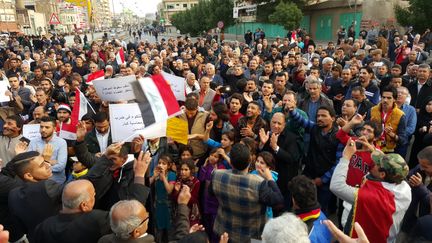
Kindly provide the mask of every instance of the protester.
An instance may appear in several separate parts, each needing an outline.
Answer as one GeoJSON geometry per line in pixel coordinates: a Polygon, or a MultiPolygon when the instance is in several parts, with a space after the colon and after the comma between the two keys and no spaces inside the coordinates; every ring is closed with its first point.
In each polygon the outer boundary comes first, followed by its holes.
{"type": "MultiPolygon", "coordinates": [[[[64,185],[89,179],[96,192],[94,210],[112,211],[111,217],[87,227],[85,222],[79,236],[98,225],[116,224],[115,233],[103,238],[109,242],[171,241],[188,242],[228,242],[228,238],[233,242],[246,242],[253,238],[274,242],[285,233],[284,241],[288,241],[290,232],[301,232],[295,225],[277,222],[294,219],[283,214],[313,196],[313,191],[302,196],[287,186],[296,175],[308,176],[315,185],[321,213],[334,220],[336,211],[348,229],[352,230],[348,204],[354,205],[352,213],[359,220],[371,242],[392,241],[399,235],[407,234],[408,240],[428,239],[427,231],[432,225],[427,208],[429,182],[427,156],[419,152],[432,144],[430,59],[427,52],[431,49],[430,31],[375,25],[355,35],[355,23],[340,26],[339,36],[325,43],[314,41],[315,37],[302,28],[276,34],[262,26],[244,36],[246,43],[231,40],[228,34],[218,36],[210,31],[197,38],[171,35],[161,26],[143,26],[139,23],[127,28],[130,34],[114,33],[92,41],[77,34],[71,44],[61,35],[52,32],[49,37],[10,33],[0,38],[0,81],[5,92],[0,94],[0,158],[3,162],[0,178],[0,221],[9,232],[11,242],[17,241],[26,234],[31,243],[35,226],[47,218],[58,220],[71,215],[61,210],[60,195],[64,185]],[[410,157],[409,189],[404,182],[389,182],[387,165],[370,158],[373,149],[382,150],[391,158],[395,152],[410,157]],[[414,197],[401,233],[398,226],[406,209],[405,205],[410,194],[414,197]],[[349,158],[341,158],[345,143],[350,149],[349,137],[358,148],[349,158]],[[10,162],[28,150],[39,153],[16,164],[10,162]],[[277,205],[272,211],[274,218],[263,233],[270,206],[277,205]],[[108,82],[88,82],[97,71],[108,82]],[[362,195],[369,192],[377,188],[377,197],[364,201],[362,195]],[[395,201],[404,203],[389,220],[395,201]],[[186,202],[180,199],[185,187],[192,198],[186,202]],[[358,190],[359,199],[355,200],[345,193],[358,190]],[[376,218],[375,208],[388,216],[376,218]],[[278,172],[277,181],[268,181],[274,174],[278,172]],[[391,188],[401,188],[404,196],[391,188]],[[386,196],[395,196],[396,200],[385,200],[386,196]],[[345,202],[337,209],[336,200],[345,202]],[[340,174],[338,164],[347,170],[340,174]],[[199,225],[189,225],[203,222],[205,230],[199,225]],[[235,143],[239,141],[243,146],[241,150],[235,143]],[[350,188],[340,192],[339,187],[350,188]]],[[[60,226],[40,224],[40,233],[60,226]]],[[[330,227],[340,241],[349,240],[330,227]]],[[[98,241],[96,236],[78,241],[98,241]]],[[[78,194],[85,195],[84,185],[78,194]]],[[[61,223],[74,223],[75,219],[61,223]]]]}

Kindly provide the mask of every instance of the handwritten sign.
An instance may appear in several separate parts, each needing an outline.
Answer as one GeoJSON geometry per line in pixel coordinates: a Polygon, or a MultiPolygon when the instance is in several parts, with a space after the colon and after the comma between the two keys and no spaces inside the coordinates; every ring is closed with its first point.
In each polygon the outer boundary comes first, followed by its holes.
{"type": "Polygon", "coordinates": [[[37,139],[41,137],[40,130],[40,124],[27,124],[23,126],[23,136],[28,139],[31,140],[37,139]]]}
{"type": "Polygon", "coordinates": [[[135,95],[131,83],[136,81],[136,77],[132,75],[128,76],[116,78],[101,80],[93,80],[93,84],[99,97],[104,101],[127,101],[135,99],[135,95]]]}
{"type": "Polygon", "coordinates": [[[185,101],[185,80],[183,77],[179,77],[165,72],[162,72],[162,76],[168,81],[175,96],[177,100],[181,101],[185,101]]]}
{"type": "Polygon", "coordinates": [[[130,103],[128,104],[110,104],[109,109],[111,128],[112,142],[120,142],[122,141],[129,142],[134,138],[133,134],[138,134],[144,129],[145,125],[142,118],[140,109],[137,103],[130,103]]]}
{"type": "Polygon", "coordinates": [[[8,89],[8,82],[6,81],[0,81],[0,102],[8,102],[10,101],[10,97],[5,94],[8,89]]]}

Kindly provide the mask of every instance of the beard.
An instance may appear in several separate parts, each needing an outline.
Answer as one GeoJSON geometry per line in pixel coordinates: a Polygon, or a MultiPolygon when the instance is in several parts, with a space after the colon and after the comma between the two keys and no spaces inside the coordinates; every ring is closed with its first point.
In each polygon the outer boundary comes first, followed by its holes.
{"type": "Polygon", "coordinates": [[[49,133],[42,134],[41,132],[41,137],[42,139],[46,139],[52,136],[53,134],[54,133],[47,134],[49,133]]]}

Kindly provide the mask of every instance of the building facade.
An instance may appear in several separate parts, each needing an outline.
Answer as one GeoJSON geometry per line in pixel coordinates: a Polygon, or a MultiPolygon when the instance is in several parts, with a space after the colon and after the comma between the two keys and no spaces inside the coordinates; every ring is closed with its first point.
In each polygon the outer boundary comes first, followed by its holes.
{"type": "Polygon", "coordinates": [[[158,6],[158,11],[159,17],[161,24],[165,26],[166,27],[170,27],[172,26],[171,21],[171,17],[176,13],[184,11],[198,4],[199,0],[162,0],[162,1],[158,6]]]}
{"type": "Polygon", "coordinates": [[[14,32],[19,32],[20,30],[17,20],[16,9],[15,1],[11,0],[0,0],[0,29],[1,31],[14,32]]]}
{"type": "Polygon", "coordinates": [[[113,15],[111,11],[110,4],[110,0],[92,0],[92,7],[93,11],[92,15],[93,21],[95,28],[101,29],[110,28],[112,25],[112,21],[113,15]]]}

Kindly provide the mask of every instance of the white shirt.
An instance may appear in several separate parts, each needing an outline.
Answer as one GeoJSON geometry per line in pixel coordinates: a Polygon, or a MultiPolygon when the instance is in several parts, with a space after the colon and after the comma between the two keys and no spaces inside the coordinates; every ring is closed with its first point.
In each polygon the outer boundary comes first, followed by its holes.
{"type": "Polygon", "coordinates": [[[100,149],[100,152],[103,153],[105,152],[108,146],[108,138],[110,133],[110,129],[108,129],[108,132],[104,134],[100,134],[96,129],[96,138],[97,138],[100,149]]]}

